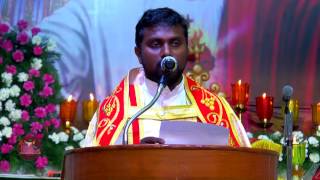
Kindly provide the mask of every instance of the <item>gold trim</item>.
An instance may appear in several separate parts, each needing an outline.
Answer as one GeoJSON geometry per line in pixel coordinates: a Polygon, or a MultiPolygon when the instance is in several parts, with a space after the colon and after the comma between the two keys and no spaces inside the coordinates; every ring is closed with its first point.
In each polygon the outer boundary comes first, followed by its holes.
{"type": "Polygon", "coordinates": [[[130,72],[129,75],[127,77],[126,76],[124,81],[123,98],[124,105],[123,114],[123,118],[118,125],[114,134],[111,139],[110,144],[112,144],[112,145],[116,142],[119,137],[120,134],[123,129],[125,124],[128,120],[126,108],[129,107],[129,98],[128,100],[129,94],[129,80],[130,72]]]}
{"type": "Polygon", "coordinates": [[[237,117],[227,101],[222,97],[220,97],[220,99],[226,110],[226,113],[229,120],[230,126],[229,128],[232,130],[235,137],[240,146],[243,146],[244,144],[241,139],[238,135],[242,133],[238,132],[238,128],[235,127],[234,120],[238,120],[234,118],[238,118],[237,117]]]}
{"type": "Polygon", "coordinates": [[[191,102],[192,109],[193,108],[196,112],[198,118],[199,116],[200,121],[204,123],[206,123],[206,121],[201,112],[198,106],[196,101],[195,101],[194,97],[189,88],[188,83],[187,77],[184,77],[184,83],[185,89],[187,96],[191,102]]]}

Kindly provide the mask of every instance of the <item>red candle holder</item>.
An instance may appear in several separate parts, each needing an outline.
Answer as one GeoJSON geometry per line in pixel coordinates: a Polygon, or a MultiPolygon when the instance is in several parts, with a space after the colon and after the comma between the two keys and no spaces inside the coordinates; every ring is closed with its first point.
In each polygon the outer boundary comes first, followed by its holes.
{"type": "Polygon", "coordinates": [[[256,97],[256,110],[259,120],[262,122],[263,126],[264,127],[268,127],[266,126],[270,125],[270,121],[272,117],[273,113],[273,102],[274,98],[270,96],[266,96],[266,93],[263,93],[263,95],[258,97],[256,97]]]}
{"type": "Polygon", "coordinates": [[[242,83],[240,79],[237,83],[231,84],[232,90],[232,104],[234,107],[235,111],[239,116],[241,120],[241,113],[245,112],[246,110],[246,106],[248,102],[249,96],[249,87],[250,87],[248,83],[242,83]]]}
{"type": "Polygon", "coordinates": [[[60,113],[59,115],[62,122],[62,124],[64,128],[67,133],[70,131],[71,124],[72,124],[74,120],[76,115],[77,101],[76,101],[72,99],[72,95],[70,95],[67,100],[64,100],[60,105],[60,113]]]}

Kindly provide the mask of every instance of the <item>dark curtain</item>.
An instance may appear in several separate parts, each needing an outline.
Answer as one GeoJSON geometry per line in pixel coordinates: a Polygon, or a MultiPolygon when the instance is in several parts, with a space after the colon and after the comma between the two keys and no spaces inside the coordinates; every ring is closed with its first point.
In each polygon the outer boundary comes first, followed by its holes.
{"type": "Polygon", "coordinates": [[[310,103],[320,102],[320,50],[319,46],[320,34],[320,0],[226,0],[225,3],[220,26],[218,42],[220,46],[217,52],[217,59],[223,59],[226,70],[224,75],[226,78],[226,86],[240,79],[250,83],[250,103],[255,103],[255,97],[260,95],[264,92],[275,97],[275,105],[280,105],[282,94],[282,87],[287,84],[293,85],[294,91],[293,98],[298,99],[301,106],[310,107],[310,103]]]}

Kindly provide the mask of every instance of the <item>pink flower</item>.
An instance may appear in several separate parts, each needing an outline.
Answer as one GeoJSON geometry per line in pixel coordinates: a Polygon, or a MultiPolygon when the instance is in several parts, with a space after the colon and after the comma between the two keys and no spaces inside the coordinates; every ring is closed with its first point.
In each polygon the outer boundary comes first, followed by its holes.
{"type": "Polygon", "coordinates": [[[15,66],[13,65],[7,65],[6,68],[6,72],[8,73],[12,73],[10,74],[15,75],[17,71],[15,66]]]}
{"type": "Polygon", "coordinates": [[[49,127],[51,125],[51,121],[50,120],[46,120],[43,124],[44,127],[49,127]]]}
{"type": "Polygon", "coordinates": [[[20,104],[25,107],[30,107],[28,106],[32,103],[32,99],[30,95],[26,93],[24,93],[20,98],[20,104]]]}
{"type": "Polygon", "coordinates": [[[47,114],[48,113],[54,113],[56,110],[56,105],[51,103],[45,106],[47,114]]]}
{"type": "Polygon", "coordinates": [[[49,85],[55,82],[55,81],[54,77],[50,74],[44,74],[43,78],[42,79],[44,80],[45,84],[49,85]]]}
{"type": "Polygon", "coordinates": [[[26,122],[27,121],[29,121],[30,117],[28,112],[24,110],[23,109],[21,116],[22,120],[26,122]]]}
{"type": "Polygon", "coordinates": [[[0,64],[4,63],[3,62],[3,58],[4,57],[0,56],[0,64]]]}
{"type": "Polygon", "coordinates": [[[0,24],[0,34],[4,34],[8,32],[9,30],[9,26],[7,24],[1,23],[0,24]]]}
{"type": "Polygon", "coordinates": [[[48,164],[48,160],[47,157],[41,156],[39,156],[36,160],[35,162],[36,166],[36,168],[40,169],[44,169],[48,164]]]}
{"type": "Polygon", "coordinates": [[[12,136],[8,139],[8,143],[12,145],[15,145],[17,141],[17,136],[13,135],[10,135],[12,136]]]}
{"type": "Polygon", "coordinates": [[[34,77],[32,76],[36,77],[39,77],[40,76],[40,72],[38,70],[31,68],[33,69],[28,70],[30,71],[28,72],[30,77],[34,77]]]}
{"type": "Polygon", "coordinates": [[[19,20],[17,24],[20,31],[25,30],[28,26],[28,22],[25,20],[19,20]]]}
{"type": "Polygon", "coordinates": [[[52,88],[48,86],[44,86],[44,89],[43,87],[42,91],[39,92],[39,95],[43,97],[47,97],[53,95],[53,89],[52,88]]]}
{"type": "Polygon", "coordinates": [[[24,55],[22,51],[20,50],[15,50],[17,51],[13,52],[13,59],[17,62],[22,62],[24,59],[24,55]]]}
{"type": "Polygon", "coordinates": [[[10,171],[10,163],[6,160],[1,160],[0,163],[0,169],[1,171],[6,173],[10,171]]]}
{"type": "Polygon", "coordinates": [[[41,107],[37,107],[34,111],[35,112],[35,116],[38,118],[43,118],[47,116],[47,112],[46,112],[45,108],[41,107]]]}
{"type": "Polygon", "coordinates": [[[41,123],[37,122],[32,122],[31,125],[31,132],[34,134],[38,134],[36,133],[41,132],[42,128],[43,130],[43,125],[41,123]]]}
{"type": "Polygon", "coordinates": [[[44,136],[44,135],[40,133],[41,134],[36,134],[35,137],[35,139],[40,140],[42,140],[44,136]]]}
{"type": "Polygon", "coordinates": [[[31,30],[32,34],[32,36],[34,36],[38,34],[41,30],[41,29],[37,27],[33,27],[31,30]]]}
{"type": "Polygon", "coordinates": [[[42,53],[42,48],[39,46],[35,46],[33,49],[33,54],[37,56],[41,55],[42,53]]]}
{"type": "Polygon", "coordinates": [[[22,45],[24,45],[28,43],[29,37],[27,33],[25,32],[21,32],[21,33],[17,35],[17,41],[22,45]]]}
{"type": "Polygon", "coordinates": [[[25,83],[24,81],[23,88],[27,91],[32,91],[34,89],[34,85],[33,81],[26,81],[25,83]]]}
{"type": "Polygon", "coordinates": [[[60,121],[58,119],[52,118],[51,121],[52,124],[57,130],[60,126],[60,121]]]}
{"type": "Polygon", "coordinates": [[[4,42],[3,40],[2,46],[3,50],[4,48],[6,52],[11,52],[13,48],[13,45],[11,41],[9,40],[5,40],[4,42]]]}
{"type": "Polygon", "coordinates": [[[15,124],[14,125],[12,131],[15,136],[19,136],[24,134],[25,133],[23,128],[22,124],[17,123],[15,124]]]}
{"type": "Polygon", "coordinates": [[[4,144],[1,146],[1,150],[2,154],[8,154],[13,148],[13,146],[9,144],[4,144]]]}

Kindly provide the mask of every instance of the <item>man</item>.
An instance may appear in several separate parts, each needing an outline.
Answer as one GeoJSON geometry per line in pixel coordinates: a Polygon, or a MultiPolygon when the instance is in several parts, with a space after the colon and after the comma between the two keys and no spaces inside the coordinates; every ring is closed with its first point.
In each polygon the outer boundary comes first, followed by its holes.
{"type": "Polygon", "coordinates": [[[161,122],[161,120],[180,120],[215,124],[221,126],[228,128],[230,133],[229,142],[230,146],[251,146],[242,125],[225,99],[217,96],[200,87],[196,82],[182,74],[187,62],[188,48],[188,26],[186,20],[179,14],[173,10],[168,8],[158,8],[149,10],[145,12],[139,21],[136,26],[135,43],[136,41],[135,53],[143,67],[131,70],[110,96],[107,97],[100,105],[95,116],[90,123],[86,138],[87,146],[103,146],[115,144],[128,119],[134,115],[140,109],[150,102],[156,92],[159,80],[162,74],[160,66],[161,59],[166,56],[172,56],[178,61],[178,69],[173,73],[168,76],[167,86],[155,104],[135,121],[134,121],[129,130],[129,143],[135,144],[152,142],[153,143],[165,143],[164,140],[158,138],[161,122]]]}

